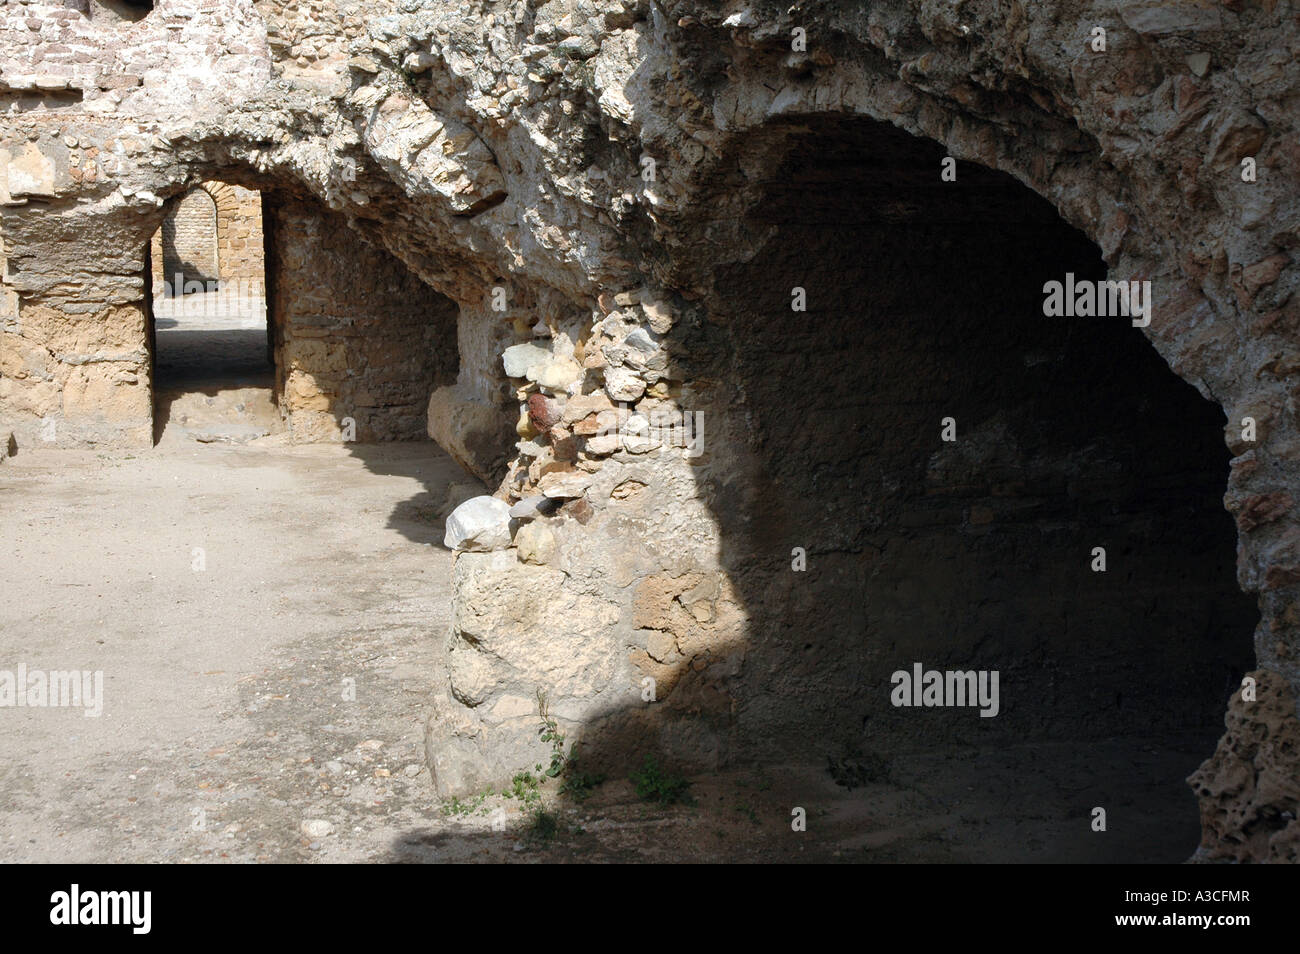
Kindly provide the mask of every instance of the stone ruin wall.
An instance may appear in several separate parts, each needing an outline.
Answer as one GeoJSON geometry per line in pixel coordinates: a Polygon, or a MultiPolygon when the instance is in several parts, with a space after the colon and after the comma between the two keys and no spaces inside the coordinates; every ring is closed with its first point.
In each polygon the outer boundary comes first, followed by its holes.
{"type": "MultiPolygon", "coordinates": [[[[596,0],[438,5],[160,0],[148,18],[104,32],[73,5],[10,2],[0,8],[0,160],[6,303],[0,364],[0,413],[21,447],[53,416],[62,443],[147,441],[147,391],[140,387],[144,248],[168,199],[209,178],[308,195],[457,306],[458,377],[430,399],[428,433],[511,500],[551,488],[567,502],[510,550],[457,556],[455,626],[447,641],[451,677],[430,720],[429,754],[441,792],[463,792],[534,760],[537,689],[569,731],[596,745],[604,736],[720,764],[741,750],[735,714],[746,707],[746,656],[763,623],[720,554],[727,527],[697,480],[699,461],[647,433],[648,418],[713,406],[719,360],[693,351],[719,298],[716,275],[759,254],[771,237],[746,219],[816,116],[863,117],[939,143],[950,156],[1014,176],[1096,243],[1113,278],[1151,280],[1157,300],[1147,336],[1171,368],[1224,410],[1231,467],[1224,502],[1238,526],[1237,581],[1258,599],[1254,670],[1265,703],[1232,702],[1220,745],[1192,782],[1202,806],[1204,858],[1296,859],[1296,691],[1300,686],[1300,528],[1294,508],[1300,454],[1293,389],[1299,358],[1297,10],[1289,0],[1183,4],[908,0],[803,8],[764,3],[596,0]],[[502,352],[521,344],[546,354],[506,378],[502,352]],[[657,675],[661,701],[640,703],[644,675],[657,675]],[[1241,440],[1242,417],[1258,422],[1255,442],[1241,440]],[[807,30],[807,51],[791,50],[793,29],[807,30]],[[1108,32],[1104,54],[1089,45],[1098,25],[1108,32]],[[507,311],[492,308],[494,288],[506,290],[507,311]],[[1242,181],[1244,159],[1255,160],[1257,179],[1242,181]]],[[[708,451],[715,472],[745,464],[739,445],[724,439],[708,451]]],[[[776,705],[797,726],[798,705],[776,705]]]]}
{"type": "Polygon", "coordinates": [[[145,264],[147,244],[162,221],[164,198],[152,192],[131,194],[138,204],[133,215],[118,178],[134,163],[128,157],[161,145],[155,134],[121,115],[133,112],[122,104],[165,86],[173,98],[159,113],[173,118],[201,115],[215,103],[194,97],[205,85],[237,90],[239,73],[258,61],[240,41],[253,21],[236,13],[226,25],[222,46],[228,51],[230,70],[224,77],[198,67],[207,54],[192,48],[187,69],[168,57],[183,47],[188,17],[168,17],[162,10],[137,23],[88,18],[88,4],[14,4],[0,8],[0,85],[5,127],[0,206],[26,224],[6,219],[3,231],[9,267],[5,283],[21,297],[17,313],[5,324],[0,406],[18,444],[148,446],[153,433],[145,264]],[[41,252],[24,267],[15,263],[15,248],[24,244],[41,252]],[[18,235],[27,226],[34,230],[27,244],[18,235]]]}

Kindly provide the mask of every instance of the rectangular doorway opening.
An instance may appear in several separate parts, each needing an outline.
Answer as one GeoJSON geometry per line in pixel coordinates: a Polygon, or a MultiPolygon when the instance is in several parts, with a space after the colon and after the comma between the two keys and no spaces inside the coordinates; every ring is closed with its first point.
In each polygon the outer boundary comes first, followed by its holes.
{"type": "Polygon", "coordinates": [[[275,395],[274,353],[268,331],[262,196],[259,192],[223,182],[204,182],[173,199],[149,246],[155,443],[173,439],[206,442],[243,443],[284,430],[275,395]]]}

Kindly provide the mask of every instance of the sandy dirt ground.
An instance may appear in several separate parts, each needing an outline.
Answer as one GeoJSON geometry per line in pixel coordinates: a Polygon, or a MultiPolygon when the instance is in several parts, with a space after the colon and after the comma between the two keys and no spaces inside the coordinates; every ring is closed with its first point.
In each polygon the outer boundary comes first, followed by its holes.
{"type": "Polygon", "coordinates": [[[1104,759],[1086,748],[911,756],[837,771],[855,781],[852,790],[836,783],[826,765],[749,767],[691,781],[691,804],[663,806],[639,800],[627,778],[608,779],[581,802],[543,790],[544,822],[497,792],[444,804],[435,795],[422,755],[427,699],[443,677],[441,652],[449,621],[452,555],[440,546],[445,490],[466,476],[432,444],[285,446],[274,437],[239,446],[172,437],[146,452],[25,450],[0,466],[0,669],[103,671],[102,716],[89,718],[76,708],[0,708],[0,861],[155,862],[563,861],[784,861],[1185,860],[1196,844],[1195,804],[1180,781],[1204,753],[1115,742],[1104,759]],[[1187,812],[1174,828],[1159,817],[1172,786],[1183,788],[1187,812]],[[1110,833],[1091,833],[1086,810],[1101,797],[1111,806],[1110,833]],[[1093,762],[1132,765],[1123,777],[1095,778],[1093,762]],[[793,808],[806,812],[807,831],[792,830],[793,808]]]}

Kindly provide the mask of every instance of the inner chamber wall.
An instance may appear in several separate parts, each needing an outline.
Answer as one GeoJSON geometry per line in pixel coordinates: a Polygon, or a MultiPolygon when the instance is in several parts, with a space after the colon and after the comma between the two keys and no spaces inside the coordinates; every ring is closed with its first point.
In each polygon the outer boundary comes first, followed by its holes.
{"type": "Polygon", "coordinates": [[[1234,579],[1235,528],[1222,503],[1228,464],[1221,411],[1175,375],[1127,317],[1049,318],[1042,313],[1045,281],[1106,277],[1098,250],[1041,199],[1006,175],[962,164],[956,182],[942,182],[940,147],[878,124],[826,122],[803,132],[746,223],[749,234],[767,237],[756,257],[718,270],[690,374],[711,383],[711,446],[727,448],[715,466],[700,469],[700,483],[722,526],[724,562],[746,603],[749,635],[738,716],[741,746],[757,754],[795,759],[843,751],[893,752],[962,742],[1178,737],[1207,753],[1221,733],[1225,700],[1252,664],[1251,635],[1259,614],[1234,579]],[[974,710],[892,706],[891,674],[920,662],[927,668],[999,671],[1000,714],[981,719],[974,710]],[[807,550],[807,571],[792,570],[794,547],[807,550]],[[807,312],[791,310],[796,286],[806,291],[807,312]],[[956,441],[942,441],[943,419],[955,420],[956,441]],[[1106,571],[1093,571],[1096,547],[1106,549],[1106,571]]]}

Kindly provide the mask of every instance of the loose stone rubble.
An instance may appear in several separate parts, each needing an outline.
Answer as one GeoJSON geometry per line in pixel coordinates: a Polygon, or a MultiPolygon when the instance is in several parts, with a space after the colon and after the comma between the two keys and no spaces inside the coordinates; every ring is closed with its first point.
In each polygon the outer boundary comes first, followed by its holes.
{"type": "MultiPolygon", "coordinates": [[[[939,156],[1010,174],[1096,244],[1113,279],[1152,282],[1155,317],[1143,332],[1178,375],[1223,409],[1232,463],[1224,503],[1238,523],[1237,581],[1259,600],[1254,643],[1260,711],[1233,704],[1219,749],[1197,776],[1207,858],[1295,858],[1293,765],[1259,737],[1294,734],[1300,678],[1300,440],[1293,389],[1300,358],[1300,137],[1300,34],[1290,2],[903,1],[821,6],[703,0],[481,0],[473,3],[361,0],[159,0],[141,21],[115,22],[96,4],[9,1],[0,5],[0,422],[15,444],[146,446],[152,437],[146,246],[172,200],[213,179],[264,192],[277,219],[268,242],[284,411],[298,440],[336,439],[345,416],[362,423],[361,440],[401,438],[421,427],[476,477],[490,482],[502,507],[543,496],[558,506],[518,524],[512,548],[458,554],[455,625],[447,641],[451,676],[429,719],[428,754],[439,791],[450,796],[500,781],[539,757],[536,691],[587,749],[655,750],[697,766],[719,765],[788,727],[837,661],[828,657],[798,692],[758,679],[754,651],[768,609],[745,597],[741,556],[726,557],[730,510],[765,492],[748,475],[745,396],[727,393],[728,374],[744,357],[746,333],[717,330],[725,277],[779,246],[781,227],[756,215],[798,156],[827,149],[874,162],[882,194],[912,174],[939,186],[939,156]],[[409,361],[438,385],[427,400],[390,383],[384,374],[409,361]],[[378,275],[349,307],[372,316],[364,326],[330,326],[362,276],[378,275]],[[935,153],[875,152],[901,131],[937,144],[935,153]],[[698,410],[721,427],[693,446],[687,423],[698,410]]],[[[764,551],[782,559],[802,541],[779,535],[764,551]]],[[[969,510],[970,526],[987,525],[997,513],[982,503],[969,510]]],[[[908,220],[881,194],[877,222],[908,220]]],[[[449,546],[477,539],[452,515],[449,546]]],[[[788,390],[823,384],[806,367],[788,390]]],[[[940,458],[935,472],[971,464],[940,458]]]]}

